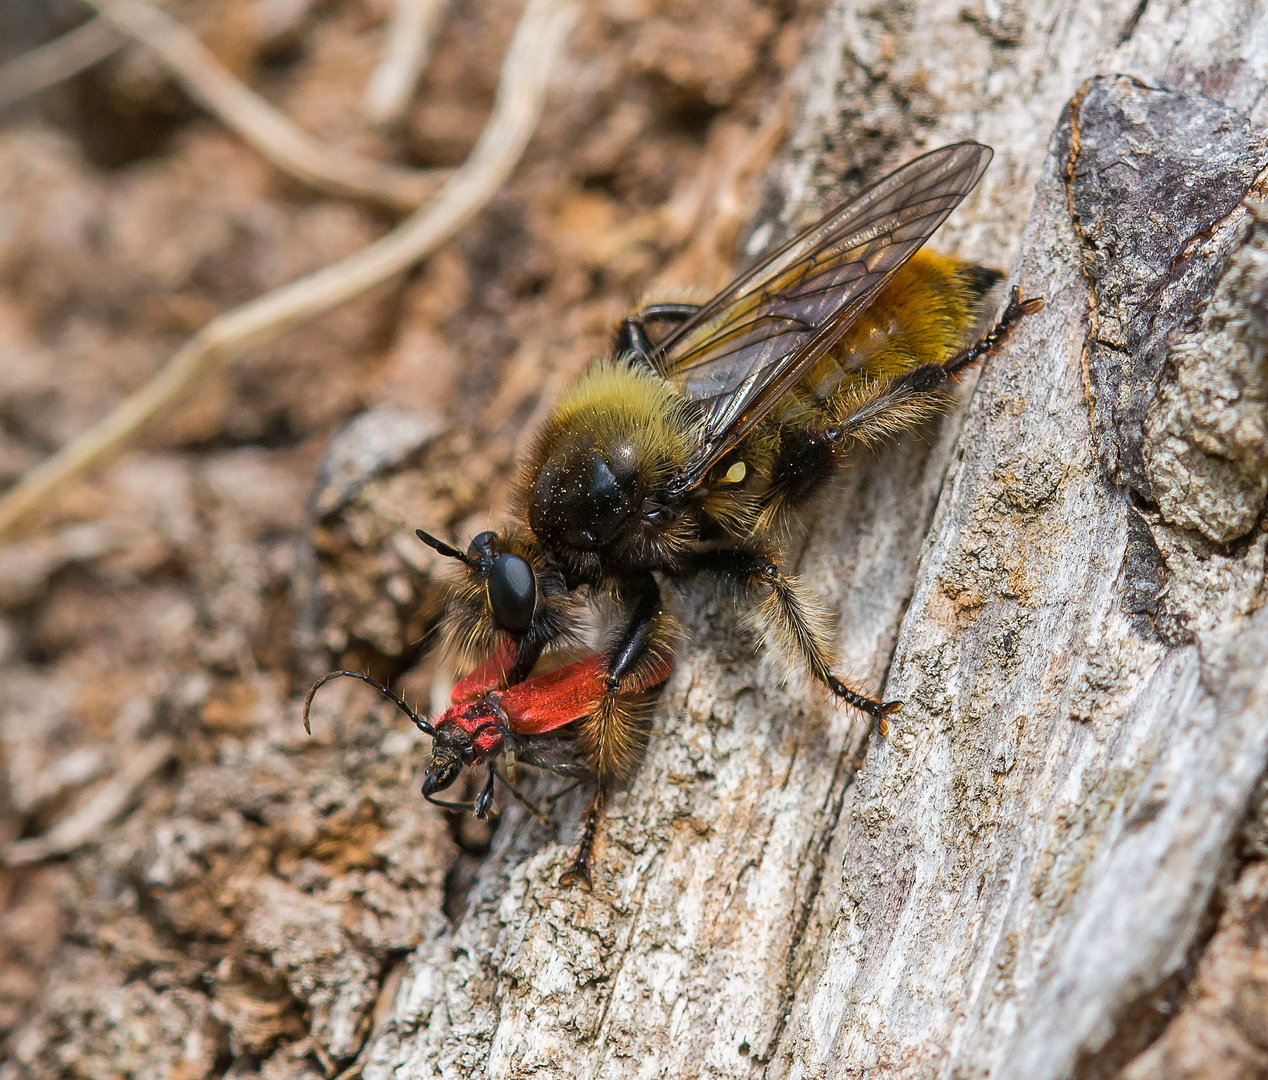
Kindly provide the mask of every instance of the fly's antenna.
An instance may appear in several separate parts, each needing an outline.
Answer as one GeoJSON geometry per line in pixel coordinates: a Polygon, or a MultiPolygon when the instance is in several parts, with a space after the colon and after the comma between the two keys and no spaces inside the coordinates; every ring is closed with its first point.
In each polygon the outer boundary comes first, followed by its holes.
{"type": "Polygon", "coordinates": [[[307,695],[303,709],[303,721],[306,732],[311,734],[310,719],[310,708],[318,690],[327,683],[339,678],[346,677],[356,679],[370,685],[407,715],[419,730],[435,738],[438,732],[431,724],[424,720],[399,696],[385,686],[365,674],[346,670],[339,670],[327,674],[317,681],[307,695]]]}
{"type": "Polygon", "coordinates": [[[478,570],[482,567],[479,561],[449,545],[421,529],[415,529],[416,534],[423,543],[432,548],[444,557],[456,558],[472,569],[478,570]]]}

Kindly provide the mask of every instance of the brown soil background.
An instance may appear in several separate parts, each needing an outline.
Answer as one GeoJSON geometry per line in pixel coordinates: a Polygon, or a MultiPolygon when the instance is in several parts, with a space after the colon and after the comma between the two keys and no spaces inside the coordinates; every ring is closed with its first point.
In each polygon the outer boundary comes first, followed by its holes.
{"type": "MultiPolygon", "coordinates": [[[[0,1028],[8,1039],[4,1077],[296,1077],[338,1073],[364,1040],[382,981],[412,946],[461,911],[470,870],[487,845],[488,831],[429,810],[416,792],[425,747],[368,696],[335,692],[313,739],[300,727],[296,696],[332,661],[399,676],[410,698],[426,701],[435,674],[426,650],[439,607],[425,553],[398,542],[415,525],[464,535],[500,510],[520,434],[558,386],[606,347],[617,320],[677,257],[680,278],[714,285],[734,246],[734,211],[720,225],[707,177],[769,118],[815,12],[807,5],[729,0],[691,8],[652,0],[614,0],[588,6],[574,29],[543,120],[513,180],[482,214],[416,272],[253,353],[206,383],[121,460],[73,491],[31,539],[0,551],[1,841],[39,835],[83,805],[147,744],[168,735],[178,751],[123,815],[71,858],[0,872],[0,1028]],[[361,410],[381,404],[434,419],[432,434],[313,512],[318,462],[332,435],[361,410]]],[[[391,227],[389,214],[300,188],[188,101],[142,49],[130,46],[89,73],[8,113],[0,130],[0,484],[8,484],[139,387],[189,334],[213,315],[359,248],[391,227]]],[[[276,0],[182,0],[164,6],[196,30],[228,66],[315,136],[370,156],[424,166],[460,164],[487,118],[519,3],[458,0],[449,8],[408,123],[395,139],[372,132],[360,104],[383,34],[387,0],[313,2],[278,33],[276,0]]],[[[48,40],[84,17],[75,3],[8,0],[0,6],[0,58],[48,40]]]]}

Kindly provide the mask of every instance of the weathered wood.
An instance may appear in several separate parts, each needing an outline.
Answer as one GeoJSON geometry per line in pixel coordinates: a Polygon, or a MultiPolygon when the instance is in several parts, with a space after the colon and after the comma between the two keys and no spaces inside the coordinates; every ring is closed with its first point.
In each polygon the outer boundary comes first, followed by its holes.
{"type": "Polygon", "coordinates": [[[983,185],[938,238],[943,249],[1006,266],[1020,250],[1018,280],[1048,303],[987,366],[963,419],[858,465],[818,510],[799,569],[842,613],[841,651],[857,679],[907,701],[889,740],[867,739],[864,726],[762,659],[725,604],[691,591],[681,603],[688,635],[642,771],[615,801],[600,844],[594,894],[557,889],[581,806],[565,807],[562,843],[512,811],[502,825],[462,921],[413,955],[387,1024],[367,1053],[366,1077],[491,1076],[1064,1076],[1108,1073],[1157,1031],[1157,1005],[1180,983],[1268,750],[1268,620],[1262,612],[1265,528],[1253,506],[1262,470],[1265,228],[1238,201],[1268,162],[1262,131],[1268,14],[1232,0],[1156,5],[1064,0],[1030,23],[1019,8],[948,3],[870,9],[848,0],[834,7],[803,73],[804,114],[750,248],[754,251],[863,179],[927,146],[973,135],[999,151],[983,185]],[[1223,401],[1245,422],[1225,431],[1223,401]]]}

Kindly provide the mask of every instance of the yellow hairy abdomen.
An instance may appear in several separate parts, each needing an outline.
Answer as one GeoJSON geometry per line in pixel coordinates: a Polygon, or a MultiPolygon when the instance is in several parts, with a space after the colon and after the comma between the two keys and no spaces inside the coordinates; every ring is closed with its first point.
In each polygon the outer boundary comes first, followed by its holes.
{"type": "Polygon", "coordinates": [[[976,320],[977,306],[973,291],[958,273],[967,264],[927,250],[915,254],[844,335],[839,344],[802,379],[796,391],[803,407],[811,401],[822,402],[839,393],[854,393],[860,380],[893,377],[925,363],[943,364],[965,345],[976,320]]]}

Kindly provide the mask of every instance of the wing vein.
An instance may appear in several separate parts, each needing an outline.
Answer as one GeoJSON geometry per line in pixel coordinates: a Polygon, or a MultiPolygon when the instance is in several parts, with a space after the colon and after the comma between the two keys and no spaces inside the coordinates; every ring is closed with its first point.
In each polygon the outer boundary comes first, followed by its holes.
{"type": "Polygon", "coordinates": [[[840,205],[735,281],[659,344],[655,358],[658,368],[697,407],[699,416],[698,447],[670,490],[670,496],[680,496],[699,485],[713,467],[842,336],[900,268],[976,185],[990,160],[991,149],[972,141],[937,149],[905,165],[852,200],[840,205]]]}

